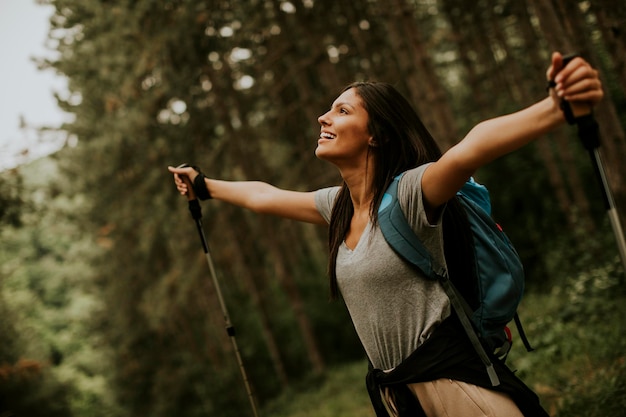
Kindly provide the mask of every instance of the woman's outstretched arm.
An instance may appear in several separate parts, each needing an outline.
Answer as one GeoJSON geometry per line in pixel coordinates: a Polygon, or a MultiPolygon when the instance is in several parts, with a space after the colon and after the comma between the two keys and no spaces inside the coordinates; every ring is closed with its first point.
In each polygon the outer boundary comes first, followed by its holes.
{"type": "Polygon", "coordinates": [[[449,150],[436,162],[426,170],[422,179],[422,188],[425,202],[429,209],[433,211],[454,196],[470,176],[480,167],[531,142],[566,122],[559,105],[561,99],[566,99],[571,103],[594,105],[603,97],[602,87],[597,72],[582,58],[574,58],[566,67],[562,69],[563,57],[558,52],[552,55],[552,63],[547,72],[548,79],[555,81],[556,86],[550,89],[550,96],[518,112],[481,122],[472,129],[463,140],[449,150]]]}
{"type": "MultiPolygon", "coordinates": [[[[258,213],[268,214],[315,224],[327,224],[316,208],[314,197],[315,192],[301,192],[285,190],[263,182],[255,181],[227,181],[205,178],[205,183],[211,198],[248,209],[258,213]]],[[[188,191],[187,185],[182,176],[187,176],[192,182],[199,173],[191,167],[178,168],[168,167],[169,171],[174,174],[175,185],[182,195],[186,195],[188,191]]]]}

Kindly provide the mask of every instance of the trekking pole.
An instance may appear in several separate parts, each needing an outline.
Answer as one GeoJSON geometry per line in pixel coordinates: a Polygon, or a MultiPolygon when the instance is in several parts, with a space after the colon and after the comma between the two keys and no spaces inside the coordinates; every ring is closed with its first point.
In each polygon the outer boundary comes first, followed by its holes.
{"type": "Polygon", "coordinates": [[[254,417],[259,416],[247,375],[238,347],[235,336],[235,329],[231,322],[225,302],[221,292],[215,269],[203,228],[202,223],[202,216],[201,207],[193,189],[192,185],[188,176],[184,175],[182,177],[187,185],[187,194],[189,209],[192,217],[195,221],[201,242],[207,261],[214,286],[220,305],[224,319],[227,333],[232,343],[251,406],[254,417]]]}
{"type": "Polygon", "coordinates": [[[626,271],[626,242],[614,200],[609,186],[607,177],[599,150],[600,144],[598,130],[598,125],[594,117],[590,114],[576,119],[578,130],[578,134],[585,148],[589,153],[597,178],[601,185],[603,198],[616,240],[624,271],[626,271]]]}
{"type": "MultiPolygon", "coordinates": [[[[604,202],[616,240],[620,256],[625,273],[626,271],[626,242],[614,200],[599,150],[600,144],[599,126],[593,115],[592,109],[588,105],[563,101],[563,110],[568,123],[577,125],[578,135],[584,147],[588,152],[597,178],[601,186],[602,195],[604,202]]],[[[575,54],[564,58],[564,65],[576,56],[575,54]]]]}

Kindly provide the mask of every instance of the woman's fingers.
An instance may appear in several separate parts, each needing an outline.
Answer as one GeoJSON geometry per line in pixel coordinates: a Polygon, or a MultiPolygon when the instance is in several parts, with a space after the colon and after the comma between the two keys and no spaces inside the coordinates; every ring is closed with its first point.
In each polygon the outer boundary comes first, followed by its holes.
{"type": "Polygon", "coordinates": [[[177,189],[181,195],[186,195],[188,190],[186,182],[182,178],[183,175],[188,175],[195,170],[191,168],[175,168],[170,166],[168,169],[172,174],[173,172],[174,180],[177,189]],[[189,173],[186,171],[191,171],[189,173]]]}
{"type": "Polygon", "coordinates": [[[562,97],[570,102],[579,101],[589,102],[591,104],[597,104],[603,97],[603,91],[601,87],[601,82],[597,79],[585,79],[563,90],[562,97]]]}
{"type": "Polygon", "coordinates": [[[586,61],[579,57],[576,57],[566,66],[557,73],[554,79],[556,83],[555,90],[559,96],[569,101],[584,101],[594,104],[600,101],[603,97],[602,84],[598,75],[598,71],[593,68],[586,61]]]}

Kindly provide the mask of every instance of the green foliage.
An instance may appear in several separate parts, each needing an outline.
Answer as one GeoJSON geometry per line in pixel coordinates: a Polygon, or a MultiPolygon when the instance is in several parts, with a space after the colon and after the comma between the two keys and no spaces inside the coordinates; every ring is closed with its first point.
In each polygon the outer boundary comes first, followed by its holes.
{"type": "MultiPolygon", "coordinates": [[[[36,330],[45,328],[46,334],[52,330],[41,322],[41,305],[37,296],[45,297],[42,270],[46,265],[35,263],[28,265],[29,257],[46,256],[46,251],[37,239],[30,239],[32,231],[30,221],[36,209],[31,191],[24,183],[19,172],[15,170],[8,173],[12,179],[18,181],[11,183],[2,181],[2,192],[9,190],[9,198],[2,198],[4,216],[0,220],[7,223],[0,230],[0,239],[2,250],[0,254],[0,327],[2,338],[0,345],[0,415],[33,416],[69,416],[73,414],[67,397],[72,387],[65,384],[51,371],[50,364],[51,358],[46,351],[47,346],[42,346],[37,342],[41,334],[36,330]]],[[[62,297],[53,289],[57,293],[48,300],[62,297]]]]}
{"type": "Polygon", "coordinates": [[[20,169],[27,172],[19,193],[27,199],[29,210],[21,210],[22,228],[3,227],[0,237],[4,250],[0,254],[2,266],[1,285],[2,302],[8,314],[1,314],[8,331],[2,333],[15,344],[3,344],[8,350],[0,359],[0,363],[12,376],[0,389],[0,394],[11,399],[11,410],[18,415],[82,415],[88,412],[92,415],[110,415],[113,409],[107,378],[106,346],[100,346],[99,337],[92,332],[92,316],[101,306],[94,292],[89,259],[98,251],[89,236],[81,233],[78,225],[72,221],[79,213],[84,202],[81,196],[63,191],[63,183],[59,183],[55,162],[49,159],[43,159],[20,169]],[[28,378],[18,377],[23,372],[28,378]]]}
{"type": "Polygon", "coordinates": [[[519,345],[512,355],[514,365],[520,376],[536,389],[547,407],[561,415],[594,416],[598,415],[617,416],[615,404],[622,404],[626,399],[626,393],[623,389],[625,343],[623,336],[626,326],[626,307],[623,302],[626,291],[624,284],[624,272],[619,259],[615,258],[609,262],[597,264],[588,263],[586,268],[581,267],[575,275],[561,275],[549,293],[533,293],[525,298],[521,314],[524,320],[526,329],[537,351],[527,354],[519,345]],[[612,399],[606,403],[598,400],[604,397],[612,399]]]}
{"type": "Polygon", "coordinates": [[[17,227],[22,225],[20,214],[21,210],[25,209],[23,199],[20,193],[22,186],[22,179],[17,170],[12,170],[4,173],[0,179],[0,226],[5,224],[17,227]]]}
{"type": "Polygon", "coordinates": [[[15,416],[52,417],[72,417],[72,409],[68,403],[68,387],[59,384],[49,370],[44,369],[45,365],[36,361],[23,359],[13,364],[4,362],[0,366],[0,415],[15,416]]]}
{"type": "Polygon", "coordinates": [[[626,371],[623,356],[618,362],[604,369],[597,369],[594,373],[586,376],[591,378],[583,380],[574,392],[565,399],[563,405],[559,410],[558,416],[589,417],[612,416],[618,416],[622,414],[626,406],[626,371]]]}

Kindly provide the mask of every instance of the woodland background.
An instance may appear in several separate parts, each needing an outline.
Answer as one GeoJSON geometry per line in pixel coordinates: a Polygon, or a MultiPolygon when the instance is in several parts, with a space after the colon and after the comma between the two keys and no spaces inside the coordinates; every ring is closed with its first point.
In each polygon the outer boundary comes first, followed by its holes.
{"type": "MultiPolygon", "coordinates": [[[[623,222],[626,214],[626,94],[626,3],[620,0],[420,0],[233,0],[47,0],[56,8],[48,41],[58,58],[40,62],[41,68],[68,76],[70,97],[58,97],[60,107],[76,117],[61,128],[67,135],[67,146],[50,157],[0,174],[0,416],[250,416],[250,409],[198,237],[184,198],[177,194],[166,166],[187,162],[197,164],[210,176],[228,179],[258,179],[291,189],[309,190],[338,183],[334,168],[316,159],[317,117],[325,111],[343,86],[355,80],[376,79],[393,83],[409,98],[444,150],[452,146],[478,121],[518,109],[544,97],[550,51],[579,52],[600,70],[607,97],[595,112],[601,130],[603,158],[623,222]]],[[[479,171],[476,176],[492,190],[494,212],[520,252],[527,270],[528,293],[521,311],[536,352],[513,351],[509,363],[537,391],[552,415],[619,416],[626,407],[624,273],[589,158],[572,127],[566,125],[548,137],[479,171]]],[[[264,416],[372,416],[364,386],[365,359],[342,302],[329,302],[326,273],[326,229],[257,215],[213,201],[204,203],[204,225],[251,384],[264,416]]]]}

